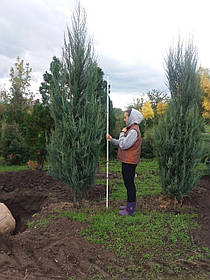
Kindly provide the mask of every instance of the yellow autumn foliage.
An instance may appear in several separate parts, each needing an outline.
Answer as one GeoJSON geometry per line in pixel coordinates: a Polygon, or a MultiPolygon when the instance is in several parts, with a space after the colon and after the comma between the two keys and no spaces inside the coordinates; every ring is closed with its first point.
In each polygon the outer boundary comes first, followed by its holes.
{"type": "Polygon", "coordinates": [[[168,105],[166,103],[160,102],[158,103],[157,104],[157,114],[159,115],[163,115],[165,112],[168,105]]]}
{"type": "Polygon", "coordinates": [[[206,119],[210,119],[210,70],[208,69],[201,68],[199,69],[200,79],[200,84],[202,89],[204,93],[204,97],[203,100],[202,105],[204,109],[203,117],[206,119]]]}
{"type": "Polygon", "coordinates": [[[145,102],[141,109],[141,112],[146,120],[150,118],[150,119],[154,118],[154,112],[151,106],[151,101],[146,101],[148,102],[145,102]]]}
{"type": "Polygon", "coordinates": [[[210,119],[210,111],[206,112],[208,111],[205,112],[201,115],[203,115],[203,118],[208,119],[210,119]]]}

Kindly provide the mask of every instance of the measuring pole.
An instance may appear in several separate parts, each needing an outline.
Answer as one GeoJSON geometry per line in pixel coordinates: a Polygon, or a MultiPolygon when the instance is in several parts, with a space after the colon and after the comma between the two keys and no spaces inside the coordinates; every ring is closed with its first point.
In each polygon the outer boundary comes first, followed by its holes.
{"type": "MultiPolygon", "coordinates": [[[[109,142],[107,139],[107,154],[106,171],[106,208],[108,208],[109,191],[109,142]]],[[[107,134],[109,134],[109,103],[110,89],[109,78],[107,74],[107,134]]]]}

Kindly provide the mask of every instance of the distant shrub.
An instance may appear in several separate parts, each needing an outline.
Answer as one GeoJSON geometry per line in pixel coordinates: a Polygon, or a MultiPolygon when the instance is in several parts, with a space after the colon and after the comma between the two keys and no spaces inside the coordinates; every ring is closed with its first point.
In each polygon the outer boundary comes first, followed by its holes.
{"type": "Polygon", "coordinates": [[[148,129],[150,130],[145,131],[144,137],[142,137],[141,155],[141,157],[146,158],[153,158],[155,157],[154,146],[154,138],[152,129],[148,129]]]}
{"type": "Polygon", "coordinates": [[[1,154],[3,157],[6,163],[10,165],[15,165],[22,164],[27,162],[29,158],[29,153],[27,148],[24,143],[23,139],[20,133],[17,125],[12,125],[6,124],[2,129],[0,146],[1,154]]]}

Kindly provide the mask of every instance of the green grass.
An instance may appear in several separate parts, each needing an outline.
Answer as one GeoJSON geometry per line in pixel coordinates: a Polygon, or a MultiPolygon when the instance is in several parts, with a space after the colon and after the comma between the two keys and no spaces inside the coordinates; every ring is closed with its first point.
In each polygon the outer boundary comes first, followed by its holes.
{"type": "MultiPolygon", "coordinates": [[[[144,159],[142,158],[137,166],[136,171],[135,183],[136,187],[136,193],[137,197],[144,197],[152,195],[157,195],[161,193],[162,189],[161,189],[158,166],[158,162],[155,160],[144,159]]],[[[109,172],[118,174],[119,178],[115,179],[109,179],[109,186],[111,191],[112,191],[109,197],[110,201],[113,200],[124,200],[126,197],[126,191],[122,177],[121,172],[121,163],[116,160],[112,160],[109,165],[109,172]]],[[[205,163],[200,163],[197,168],[197,171],[200,176],[207,174],[207,167],[205,163]]],[[[106,164],[101,161],[100,168],[100,172],[106,172],[106,164]]],[[[102,179],[97,179],[95,184],[106,184],[106,178],[102,179]]]]}
{"type": "MultiPolygon", "coordinates": [[[[3,172],[11,172],[24,170],[28,170],[30,169],[27,164],[25,165],[0,165],[0,173],[3,172]]],[[[46,164],[45,163],[43,170],[47,170],[48,169],[48,165],[46,164]]]]}
{"type": "MultiPolygon", "coordinates": [[[[159,194],[161,191],[160,180],[158,174],[158,164],[156,160],[141,159],[139,164],[137,166],[136,171],[135,184],[136,186],[137,196],[144,196],[159,194]]],[[[109,166],[109,172],[117,174],[119,178],[111,180],[109,180],[109,185],[112,192],[109,198],[111,200],[121,200],[125,199],[126,195],[126,189],[125,189],[121,173],[121,163],[116,160],[111,160],[109,166]]],[[[106,172],[106,164],[101,161],[100,164],[100,172],[106,172]]],[[[96,184],[106,184],[106,178],[102,179],[97,179],[96,184]]]]}
{"type": "Polygon", "coordinates": [[[197,214],[176,214],[161,212],[137,211],[136,216],[130,216],[122,217],[118,215],[118,209],[108,209],[102,208],[97,211],[93,209],[83,209],[79,212],[69,211],[55,211],[54,219],[65,217],[78,221],[88,223],[88,227],[79,233],[86,241],[98,244],[103,244],[108,249],[116,253],[118,260],[124,264],[121,271],[123,277],[124,273],[129,273],[136,279],[134,276],[143,277],[139,279],[156,279],[164,273],[171,274],[183,274],[190,275],[191,271],[183,267],[182,261],[190,263],[206,259],[210,254],[209,248],[203,248],[197,244],[192,244],[191,236],[190,232],[195,229],[200,228],[196,221],[197,214]],[[144,267],[148,262],[153,264],[149,269],[144,267]]]}
{"type": "Polygon", "coordinates": [[[65,217],[70,218],[76,221],[83,222],[87,221],[87,213],[85,212],[78,212],[66,210],[67,211],[55,210],[55,215],[51,217],[56,218],[61,218],[65,217]]]}
{"type": "Polygon", "coordinates": [[[210,133],[210,125],[205,125],[205,131],[206,133],[210,133]]]}
{"type": "Polygon", "coordinates": [[[14,165],[10,166],[6,165],[1,165],[0,168],[0,173],[3,172],[7,172],[12,171],[12,172],[16,171],[27,170],[29,169],[27,165],[20,165],[22,166],[18,165],[14,165]]]}
{"type": "Polygon", "coordinates": [[[37,229],[46,228],[52,221],[52,217],[48,217],[50,218],[43,218],[36,220],[28,221],[27,224],[28,228],[32,228],[37,229]]]}
{"type": "Polygon", "coordinates": [[[168,257],[171,251],[175,252],[178,250],[177,245],[182,246],[182,250],[181,254],[183,255],[184,249],[191,246],[189,234],[189,229],[199,228],[194,220],[196,216],[195,214],[183,214],[177,215],[158,212],[139,212],[134,216],[120,217],[117,212],[118,210],[111,209],[110,211],[101,211],[92,216],[88,219],[89,227],[83,232],[83,236],[95,243],[107,244],[107,246],[119,255],[124,257],[133,256],[143,257],[150,252],[150,258],[155,257],[159,258],[161,252],[161,258],[168,257]]]}

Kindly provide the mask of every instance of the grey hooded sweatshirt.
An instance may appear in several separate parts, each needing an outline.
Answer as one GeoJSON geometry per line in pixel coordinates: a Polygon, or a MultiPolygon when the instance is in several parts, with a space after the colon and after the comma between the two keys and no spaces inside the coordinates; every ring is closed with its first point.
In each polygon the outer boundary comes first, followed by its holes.
{"type": "MultiPolygon", "coordinates": [[[[116,146],[118,146],[119,145],[122,150],[124,150],[128,149],[136,142],[138,138],[138,134],[136,130],[135,129],[131,129],[128,133],[126,137],[125,138],[125,133],[123,132],[120,133],[119,139],[116,139],[112,138],[112,143],[116,146]]],[[[127,127],[128,127],[135,123],[138,124],[140,124],[144,117],[143,116],[138,110],[134,109],[132,109],[128,120],[127,127]]]]}

